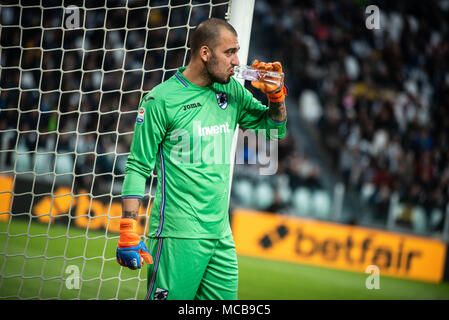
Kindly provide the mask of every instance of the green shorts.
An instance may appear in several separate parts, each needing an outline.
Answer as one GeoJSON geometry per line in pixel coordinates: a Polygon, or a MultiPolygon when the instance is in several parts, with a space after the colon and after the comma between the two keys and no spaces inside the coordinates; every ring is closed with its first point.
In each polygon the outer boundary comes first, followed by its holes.
{"type": "Polygon", "coordinates": [[[148,266],[148,278],[147,293],[145,299],[150,300],[236,300],[238,285],[238,263],[232,234],[222,239],[192,239],[170,238],[149,238],[148,243],[148,248],[153,258],[153,264],[148,266]]]}

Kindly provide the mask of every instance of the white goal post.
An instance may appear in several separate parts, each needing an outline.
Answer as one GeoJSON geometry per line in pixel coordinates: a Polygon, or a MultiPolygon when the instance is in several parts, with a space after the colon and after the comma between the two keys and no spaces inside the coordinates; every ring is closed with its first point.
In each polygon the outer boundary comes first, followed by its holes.
{"type": "MultiPolygon", "coordinates": [[[[135,272],[119,266],[115,257],[121,208],[121,189],[139,101],[154,86],[170,77],[177,68],[188,63],[189,55],[188,40],[190,31],[202,20],[209,17],[225,18],[237,29],[241,48],[239,55],[241,63],[247,62],[254,4],[254,0],[51,0],[11,0],[0,6],[0,299],[143,299],[146,293],[147,266],[135,272]]],[[[139,213],[139,231],[146,240],[148,214],[154,195],[154,186],[157,178],[155,173],[147,185],[147,193],[139,213]]]]}

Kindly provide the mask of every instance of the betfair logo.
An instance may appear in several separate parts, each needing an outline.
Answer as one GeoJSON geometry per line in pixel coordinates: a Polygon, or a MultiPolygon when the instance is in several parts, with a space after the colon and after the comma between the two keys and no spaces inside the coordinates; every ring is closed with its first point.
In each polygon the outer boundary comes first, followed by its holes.
{"type": "Polygon", "coordinates": [[[183,109],[184,111],[195,108],[203,106],[198,102],[196,103],[188,104],[183,106],[183,109]]]}

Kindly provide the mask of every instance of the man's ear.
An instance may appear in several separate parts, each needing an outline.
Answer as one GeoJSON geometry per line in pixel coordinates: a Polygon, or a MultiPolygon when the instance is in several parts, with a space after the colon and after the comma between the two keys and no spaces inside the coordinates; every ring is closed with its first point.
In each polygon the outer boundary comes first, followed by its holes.
{"type": "Polygon", "coordinates": [[[206,46],[202,46],[199,51],[199,53],[200,57],[203,62],[208,62],[208,61],[210,58],[211,53],[210,49],[206,46]]]}

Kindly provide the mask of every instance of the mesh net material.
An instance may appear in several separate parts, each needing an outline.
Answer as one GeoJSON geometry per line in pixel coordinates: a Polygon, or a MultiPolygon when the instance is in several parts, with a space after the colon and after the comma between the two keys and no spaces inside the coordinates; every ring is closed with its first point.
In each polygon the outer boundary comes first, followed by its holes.
{"type": "MultiPolygon", "coordinates": [[[[129,152],[138,105],[142,96],[156,85],[172,76],[176,68],[187,63],[189,58],[188,41],[189,31],[202,20],[209,17],[225,18],[229,1],[2,1],[0,16],[1,70],[0,77],[0,299],[142,299],[146,293],[146,267],[137,271],[121,268],[114,259],[121,213],[120,195],[126,159],[129,152]]],[[[147,184],[147,193],[139,214],[139,233],[146,237],[147,218],[153,196],[156,178],[154,174],[147,184]]]]}

